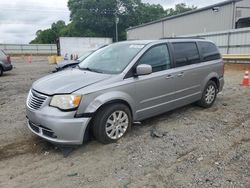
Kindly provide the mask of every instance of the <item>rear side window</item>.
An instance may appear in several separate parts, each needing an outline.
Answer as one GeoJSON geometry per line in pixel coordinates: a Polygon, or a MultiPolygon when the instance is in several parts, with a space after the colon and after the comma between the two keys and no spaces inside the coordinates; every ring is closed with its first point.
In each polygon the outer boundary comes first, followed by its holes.
{"type": "Polygon", "coordinates": [[[176,63],[176,67],[179,67],[193,64],[198,63],[200,62],[200,58],[198,49],[196,43],[192,42],[181,42],[179,43],[173,43],[174,52],[176,63]]]}
{"type": "Polygon", "coordinates": [[[142,57],[139,62],[139,64],[147,64],[152,66],[152,71],[155,72],[166,70],[171,68],[171,63],[169,54],[168,50],[167,45],[163,44],[165,45],[160,45],[153,47],[145,53],[142,57]]]}
{"type": "Polygon", "coordinates": [[[199,42],[198,44],[201,51],[202,57],[203,55],[203,60],[205,61],[209,61],[219,59],[221,58],[221,56],[217,48],[214,43],[208,42],[199,42]]]}

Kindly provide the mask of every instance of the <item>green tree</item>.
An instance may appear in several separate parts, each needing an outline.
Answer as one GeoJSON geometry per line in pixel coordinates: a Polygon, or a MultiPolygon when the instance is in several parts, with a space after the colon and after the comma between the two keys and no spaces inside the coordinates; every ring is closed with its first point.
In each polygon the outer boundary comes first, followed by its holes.
{"type": "Polygon", "coordinates": [[[142,0],[107,0],[103,1],[99,0],[69,0],[68,5],[69,9],[71,13],[70,17],[72,22],[74,22],[74,29],[78,36],[90,36],[94,35],[95,36],[110,37],[115,38],[115,18],[118,17],[120,21],[118,25],[119,29],[119,38],[122,40],[126,39],[126,35],[125,31],[128,27],[155,20],[165,16],[165,11],[161,5],[155,5],[145,4],[140,1],[142,0]]]}
{"type": "Polygon", "coordinates": [[[184,12],[196,9],[196,7],[192,6],[190,7],[183,3],[175,5],[175,8],[171,8],[166,10],[160,5],[150,4],[146,3],[142,3],[141,0],[72,0],[68,0],[68,6],[71,13],[70,16],[70,22],[67,26],[65,22],[61,20],[56,22],[51,25],[51,28],[43,30],[38,30],[36,33],[36,38],[30,42],[33,43],[55,43],[58,37],[64,36],[75,37],[110,37],[115,39],[115,22],[117,16],[119,19],[118,30],[119,40],[126,40],[126,29],[130,27],[145,23],[169,16],[180,14],[184,12]]]}
{"type": "Polygon", "coordinates": [[[65,22],[61,20],[60,20],[55,23],[52,24],[50,29],[40,30],[39,29],[36,33],[36,38],[29,43],[38,43],[43,44],[56,43],[56,41],[58,37],[63,35],[67,27],[65,24],[65,22]]]}
{"type": "Polygon", "coordinates": [[[177,4],[176,3],[175,8],[171,8],[166,10],[167,14],[167,16],[171,16],[176,15],[189,11],[196,9],[198,8],[194,6],[189,7],[191,6],[188,6],[184,3],[179,3],[181,4],[177,4]]]}

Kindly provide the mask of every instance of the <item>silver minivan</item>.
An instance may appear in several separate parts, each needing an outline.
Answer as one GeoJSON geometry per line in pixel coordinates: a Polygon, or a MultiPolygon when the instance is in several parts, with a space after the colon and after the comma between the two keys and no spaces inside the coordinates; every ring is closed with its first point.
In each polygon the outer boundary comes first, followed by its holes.
{"type": "Polygon", "coordinates": [[[211,42],[203,39],[174,38],[151,41],[128,41],[111,44],[94,52],[84,60],[75,68],[59,72],[40,79],[34,83],[28,95],[26,107],[27,111],[28,127],[35,134],[51,142],[58,144],[81,144],[89,135],[93,135],[95,139],[102,143],[108,143],[115,142],[126,134],[130,128],[133,122],[137,122],[191,103],[197,102],[200,106],[207,108],[212,106],[216,98],[217,93],[222,90],[224,83],[224,65],[217,47],[211,42]]]}

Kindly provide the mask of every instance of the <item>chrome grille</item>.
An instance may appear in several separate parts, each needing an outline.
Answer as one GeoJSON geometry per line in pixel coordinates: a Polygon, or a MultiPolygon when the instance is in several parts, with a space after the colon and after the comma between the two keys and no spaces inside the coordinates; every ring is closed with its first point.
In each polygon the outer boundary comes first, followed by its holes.
{"type": "Polygon", "coordinates": [[[43,104],[45,101],[47,97],[44,95],[39,94],[33,91],[30,91],[27,103],[30,108],[36,110],[40,109],[43,104]]]}

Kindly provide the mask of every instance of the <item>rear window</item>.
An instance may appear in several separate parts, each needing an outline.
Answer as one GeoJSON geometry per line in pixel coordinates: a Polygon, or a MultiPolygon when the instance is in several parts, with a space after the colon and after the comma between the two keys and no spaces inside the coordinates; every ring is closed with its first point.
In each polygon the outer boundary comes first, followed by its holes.
{"type": "Polygon", "coordinates": [[[205,61],[209,61],[219,59],[221,58],[221,56],[217,48],[214,43],[208,42],[199,42],[198,44],[201,51],[202,57],[203,55],[203,60],[205,61]]]}
{"type": "Polygon", "coordinates": [[[198,63],[200,62],[200,58],[198,49],[196,43],[192,42],[181,42],[179,43],[173,43],[174,52],[176,63],[176,67],[179,67],[193,64],[198,63]]]}

